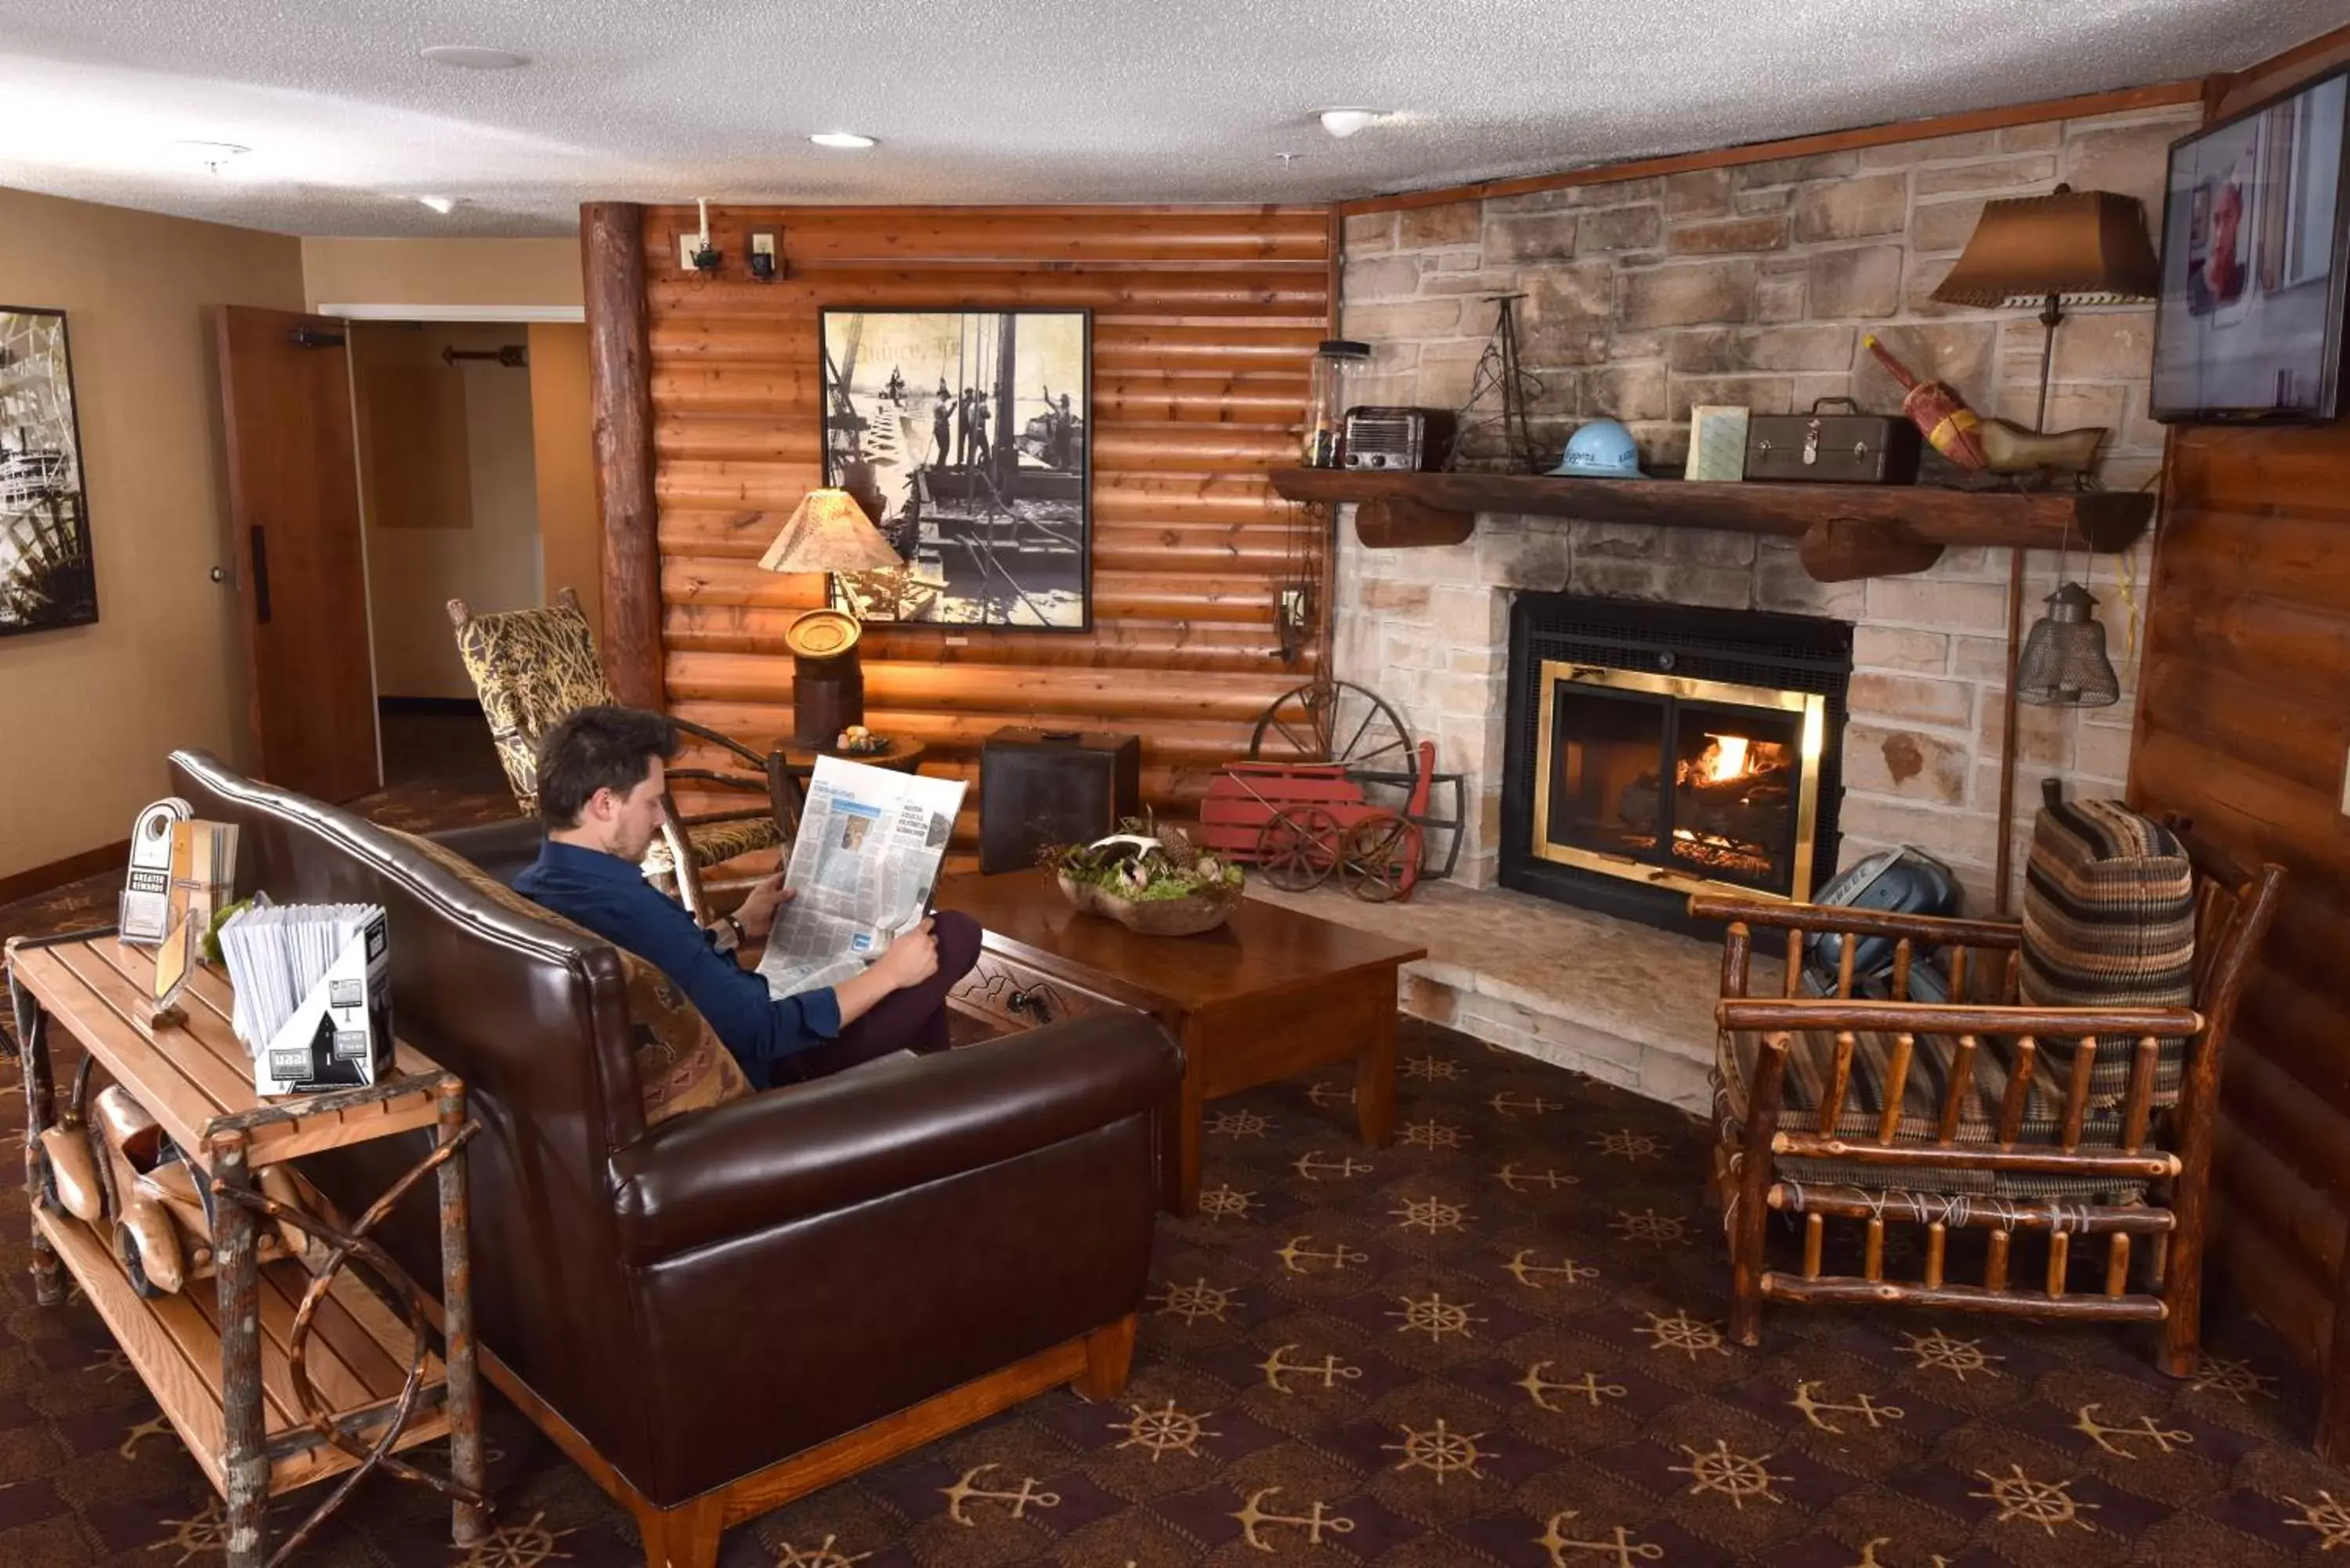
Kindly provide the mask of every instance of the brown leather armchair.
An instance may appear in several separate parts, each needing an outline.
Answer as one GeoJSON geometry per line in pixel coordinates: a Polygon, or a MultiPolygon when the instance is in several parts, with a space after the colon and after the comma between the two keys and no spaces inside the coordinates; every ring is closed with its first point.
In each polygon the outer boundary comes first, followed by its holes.
{"type": "MultiPolygon", "coordinates": [[[[1142,1014],[1094,1016],[924,1058],[880,1064],[645,1126],[619,962],[612,950],[494,905],[389,833],[345,811],[244,779],[200,752],[172,756],[173,788],[204,818],[240,825],[240,887],[286,900],[367,899],[390,912],[395,1027],[465,1082],[482,1132],[471,1146],[473,1299],[484,1373],[639,1521],[650,1564],[709,1568],[723,1528],[1066,1381],[1105,1398],[1122,1385],[1153,1239],[1157,1109],[1180,1079],[1180,1053],[1142,1014]]],[[[304,1173],[338,1204],[360,1202],[416,1152],[386,1141],[302,1162],[304,1173]]],[[[431,1205],[418,1202],[391,1215],[380,1238],[402,1269],[432,1292],[440,1257],[431,1205]]]]}

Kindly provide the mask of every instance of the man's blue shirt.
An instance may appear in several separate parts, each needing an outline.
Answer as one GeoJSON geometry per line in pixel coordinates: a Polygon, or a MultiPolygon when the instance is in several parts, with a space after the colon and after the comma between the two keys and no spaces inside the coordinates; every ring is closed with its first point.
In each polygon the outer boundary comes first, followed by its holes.
{"type": "Polygon", "coordinates": [[[707,934],[683,908],[651,886],[638,867],[612,855],[549,839],[544,841],[537,859],[516,877],[513,886],[524,895],[653,964],[683,990],[757,1088],[773,1087],[780,1060],[837,1035],[841,1024],[837,997],[829,987],[778,1000],[771,997],[764,979],[715,950],[707,934]]]}

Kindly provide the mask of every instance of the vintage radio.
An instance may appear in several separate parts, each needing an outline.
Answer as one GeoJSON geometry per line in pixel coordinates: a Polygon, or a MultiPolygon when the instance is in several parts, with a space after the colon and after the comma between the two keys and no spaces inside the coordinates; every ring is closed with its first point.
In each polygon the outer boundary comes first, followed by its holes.
{"type": "Polygon", "coordinates": [[[1433,471],[1442,466],[1453,440],[1454,417],[1448,411],[1404,407],[1362,406],[1347,410],[1342,462],[1347,469],[1385,471],[1433,471]]]}
{"type": "Polygon", "coordinates": [[[1118,819],[1139,815],[1139,742],[1135,735],[1008,727],[997,731],[983,743],[980,763],[980,868],[983,873],[1011,872],[1036,865],[1038,851],[1046,845],[1091,841],[1116,831],[1118,819]]]}

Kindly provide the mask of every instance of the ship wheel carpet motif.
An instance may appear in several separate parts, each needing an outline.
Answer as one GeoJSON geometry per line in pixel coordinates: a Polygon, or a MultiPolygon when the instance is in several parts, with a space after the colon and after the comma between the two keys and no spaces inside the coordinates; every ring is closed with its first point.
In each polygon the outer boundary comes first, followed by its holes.
{"type": "MultiPolygon", "coordinates": [[[[2350,1565],[2350,1482],[2310,1454],[2314,1383],[2269,1332],[2219,1303],[2201,1375],[2176,1382],[2157,1373],[2145,1331],[1884,1313],[1771,1310],[1759,1351],[1731,1344],[1721,1222],[1699,1189],[1709,1141],[1698,1122],[1631,1095],[1409,1020],[1399,1038],[1397,1127],[1429,1130],[1375,1152],[1355,1140],[1349,1075],[1325,1071],[1211,1105],[1200,1214],[1160,1220],[1129,1386],[1110,1401],[1058,1390],[730,1531],[721,1568],[1170,1568],[1182,1564],[1404,1568],[1847,1568],[2350,1565]]],[[[36,1308],[29,1284],[22,1190],[0,1186],[0,1568],[213,1568],[221,1562],[221,1508],[87,1303],[36,1308]]],[[[471,1552],[452,1549],[446,1511],[418,1490],[372,1480],[296,1562],[328,1568],[638,1568],[644,1557],[628,1519],[501,1399],[487,1399],[494,1535],[471,1552]]],[[[0,910],[0,935],[58,929],[111,904],[104,887],[0,910]]],[[[12,1066],[0,1064],[0,1137],[24,1107],[12,1066]]]]}

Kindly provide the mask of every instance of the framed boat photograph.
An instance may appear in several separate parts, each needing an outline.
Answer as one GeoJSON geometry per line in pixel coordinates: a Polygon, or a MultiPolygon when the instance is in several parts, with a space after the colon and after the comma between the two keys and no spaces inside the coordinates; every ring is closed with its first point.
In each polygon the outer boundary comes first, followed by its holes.
{"type": "Polygon", "coordinates": [[[0,306],[0,637],[95,623],[99,615],[66,317],[62,310],[0,306]]]}
{"type": "Polygon", "coordinates": [[[825,483],[857,494],[905,566],[836,575],[836,587],[860,619],[1079,632],[1090,628],[1090,313],[1084,310],[824,310],[820,312],[825,483]]]}

